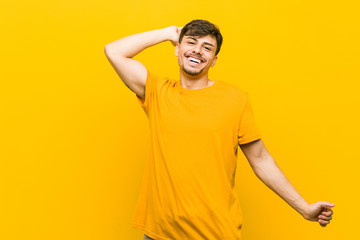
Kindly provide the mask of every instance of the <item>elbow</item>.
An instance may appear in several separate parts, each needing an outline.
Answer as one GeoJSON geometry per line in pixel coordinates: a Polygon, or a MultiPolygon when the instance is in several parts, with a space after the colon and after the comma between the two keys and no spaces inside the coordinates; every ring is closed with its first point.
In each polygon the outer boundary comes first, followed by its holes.
{"type": "Polygon", "coordinates": [[[112,51],[111,46],[112,45],[108,44],[106,46],[105,44],[104,51],[105,55],[108,56],[110,55],[112,51]]]}
{"type": "Polygon", "coordinates": [[[110,43],[106,45],[105,44],[104,51],[105,55],[109,58],[116,59],[123,58],[127,58],[125,51],[125,50],[117,46],[115,46],[110,43]]]}

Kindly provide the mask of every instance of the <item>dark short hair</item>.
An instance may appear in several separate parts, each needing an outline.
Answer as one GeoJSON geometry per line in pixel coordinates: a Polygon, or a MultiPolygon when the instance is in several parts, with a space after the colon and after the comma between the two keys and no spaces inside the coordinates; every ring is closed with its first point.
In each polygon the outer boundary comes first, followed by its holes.
{"type": "Polygon", "coordinates": [[[195,36],[200,37],[204,36],[209,35],[213,36],[216,39],[217,43],[217,48],[215,54],[216,56],[219,52],[222,44],[223,39],[219,29],[218,26],[215,25],[205,20],[194,20],[188,23],[183,27],[179,36],[179,42],[180,44],[184,36],[195,36]]]}

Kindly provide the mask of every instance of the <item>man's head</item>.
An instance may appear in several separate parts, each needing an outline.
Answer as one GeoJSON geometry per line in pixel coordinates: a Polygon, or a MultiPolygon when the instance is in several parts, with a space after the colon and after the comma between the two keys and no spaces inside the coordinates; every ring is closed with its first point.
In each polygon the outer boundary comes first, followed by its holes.
{"type": "Polygon", "coordinates": [[[184,72],[189,75],[194,77],[197,76],[197,77],[207,73],[210,67],[214,66],[217,59],[217,55],[220,49],[222,42],[222,36],[217,26],[207,21],[203,20],[193,20],[182,28],[181,32],[179,35],[179,42],[176,46],[175,55],[178,56],[178,61],[179,65],[184,72]]]}
{"type": "Polygon", "coordinates": [[[184,36],[189,36],[202,37],[208,35],[209,35],[215,38],[217,44],[215,54],[216,56],[219,52],[222,44],[223,39],[219,29],[217,26],[205,20],[194,20],[188,23],[183,27],[179,36],[179,43],[181,43],[184,36]]]}

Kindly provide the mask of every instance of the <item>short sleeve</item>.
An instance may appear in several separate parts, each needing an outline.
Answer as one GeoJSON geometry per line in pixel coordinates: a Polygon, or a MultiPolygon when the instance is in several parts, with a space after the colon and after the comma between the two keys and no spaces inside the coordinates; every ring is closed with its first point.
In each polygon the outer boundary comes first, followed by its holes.
{"type": "Polygon", "coordinates": [[[144,99],[137,95],[136,96],[142,108],[144,109],[145,113],[149,113],[148,112],[150,106],[150,103],[153,101],[156,89],[157,76],[153,74],[153,73],[148,70],[147,71],[147,77],[145,87],[145,99],[144,99]]]}
{"type": "Polygon", "coordinates": [[[259,130],[255,122],[255,120],[251,104],[247,94],[246,95],[245,104],[242,115],[241,116],[238,134],[238,143],[240,144],[244,144],[257,140],[261,138],[261,135],[259,130]]]}

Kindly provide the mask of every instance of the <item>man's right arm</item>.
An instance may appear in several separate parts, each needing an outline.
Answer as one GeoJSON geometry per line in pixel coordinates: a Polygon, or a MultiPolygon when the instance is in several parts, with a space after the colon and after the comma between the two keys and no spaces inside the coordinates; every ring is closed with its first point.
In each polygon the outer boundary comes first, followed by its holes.
{"type": "Polygon", "coordinates": [[[138,61],[132,58],[145,49],[149,47],[167,40],[171,41],[173,45],[177,44],[181,28],[179,27],[172,26],[165,28],[131,35],[120,39],[106,45],[104,50],[107,58],[125,85],[137,95],[144,99],[145,97],[145,87],[147,75],[147,71],[144,65],[138,61]]]}

